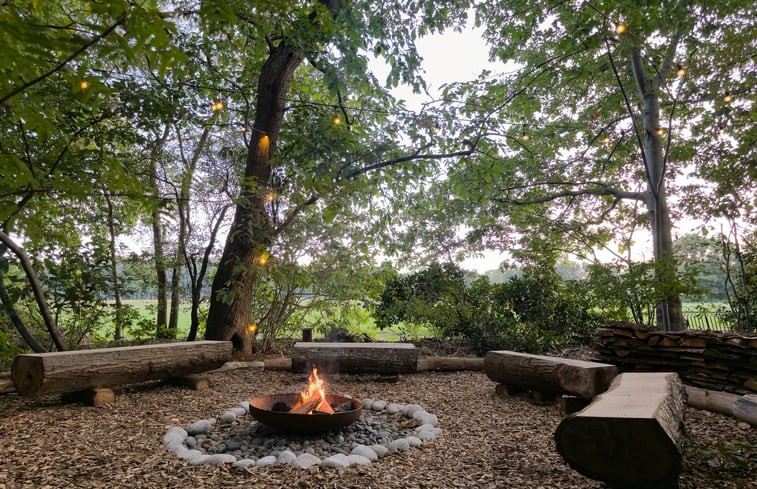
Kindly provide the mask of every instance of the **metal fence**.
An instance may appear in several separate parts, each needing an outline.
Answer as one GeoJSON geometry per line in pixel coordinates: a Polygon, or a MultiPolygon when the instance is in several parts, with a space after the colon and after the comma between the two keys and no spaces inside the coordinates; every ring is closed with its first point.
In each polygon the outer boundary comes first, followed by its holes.
{"type": "Polygon", "coordinates": [[[688,324],[688,329],[705,330],[730,331],[732,330],[732,326],[729,322],[725,320],[725,312],[717,311],[687,310],[685,308],[682,312],[688,324]]]}

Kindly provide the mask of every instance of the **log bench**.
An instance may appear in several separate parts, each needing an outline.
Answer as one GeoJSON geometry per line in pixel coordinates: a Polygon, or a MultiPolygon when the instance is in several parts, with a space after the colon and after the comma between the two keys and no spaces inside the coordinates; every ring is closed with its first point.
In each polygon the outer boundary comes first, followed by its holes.
{"type": "Polygon", "coordinates": [[[189,386],[198,389],[207,387],[207,381],[192,375],[218,368],[231,359],[232,343],[223,341],[196,341],[97,349],[28,354],[21,354],[14,359],[11,370],[11,377],[19,394],[29,396],[48,394],[64,394],[64,401],[79,401],[96,405],[108,404],[116,399],[109,387],[155,380],[162,380],[189,386]]]}
{"type": "Polygon", "coordinates": [[[419,351],[410,343],[373,342],[367,343],[347,342],[343,343],[325,342],[297,342],[294,346],[291,369],[296,373],[308,372],[314,363],[319,370],[325,373],[368,374],[393,375],[417,372],[419,351]]]}
{"type": "Polygon", "coordinates": [[[561,394],[573,395],[585,399],[589,399],[606,390],[617,373],[617,369],[614,365],[509,351],[488,351],[484,360],[484,371],[490,379],[501,384],[497,387],[498,392],[504,391],[511,394],[520,390],[531,390],[537,400],[548,401],[561,394]]]}
{"type": "Polygon", "coordinates": [[[680,452],[683,433],[683,419],[686,402],[685,389],[677,373],[625,373],[617,376],[607,392],[599,395],[583,410],[562,420],[554,435],[558,452],[571,467],[587,477],[606,482],[610,487],[624,489],[654,489],[677,488],[682,465],[680,452]]]}

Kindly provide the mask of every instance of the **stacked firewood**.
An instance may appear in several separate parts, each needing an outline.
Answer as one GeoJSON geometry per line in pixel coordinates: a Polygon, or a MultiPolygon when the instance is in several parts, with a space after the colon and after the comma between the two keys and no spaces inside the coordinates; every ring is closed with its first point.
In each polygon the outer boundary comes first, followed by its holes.
{"type": "Polygon", "coordinates": [[[695,330],[667,332],[630,323],[608,322],[605,327],[599,328],[593,346],[599,355],[599,361],[616,364],[621,371],[671,371],[679,373],[686,383],[709,389],[745,394],[757,393],[757,335],[742,334],[695,330]]]}

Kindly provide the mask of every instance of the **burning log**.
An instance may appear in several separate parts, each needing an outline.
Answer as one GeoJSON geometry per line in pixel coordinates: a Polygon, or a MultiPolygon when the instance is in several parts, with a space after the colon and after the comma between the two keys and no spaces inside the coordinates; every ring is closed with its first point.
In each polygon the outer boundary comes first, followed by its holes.
{"type": "Polygon", "coordinates": [[[306,401],[301,401],[297,403],[294,407],[290,409],[289,413],[296,414],[307,414],[313,411],[321,404],[323,400],[320,395],[320,393],[316,393],[306,401]]]}
{"type": "Polygon", "coordinates": [[[301,399],[289,411],[289,413],[296,414],[334,414],[335,412],[329,403],[326,398],[324,381],[318,375],[317,367],[314,366],[309,375],[309,382],[307,388],[301,392],[301,399]]]}

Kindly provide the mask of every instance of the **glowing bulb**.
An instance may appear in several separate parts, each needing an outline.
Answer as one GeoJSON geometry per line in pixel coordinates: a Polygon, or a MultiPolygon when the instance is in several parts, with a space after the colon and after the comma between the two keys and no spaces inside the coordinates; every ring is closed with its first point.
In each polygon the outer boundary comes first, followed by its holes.
{"type": "Polygon", "coordinates": [[[258,325],[254,323],[249,323],[246,328],[248,334],[252,336],[253,336],[257,333],[258,329],[258,325]]]}
{"type": "Polygon", "coordinates": [[[619,22],[615,24],[615,33],[619,35],[620,35],[624,34],[627,30],[628,29],[628,25],[624,22],[619,22]]]}
{"type": "Polygon", "coordinates": [[[602,140],[603,143],[605,144],[609,144],[611,140],[609,136],[607,135],[605,135],[602,140]]]}
{"type": "Polygon", "coordinates": [[[276,196],[275,192],[271,191],[266,194],[265,199],[266,202],[270,203],[276,200],[276,196]]]}
{"type": "Polygon", "coordinates": [[[241,127],[241,131],[244,133],[246,133],[248,129],[246,125],[244,125],[241,127]]]}
{"type": "Polygon", "coordinates": [[[79,86],[82,91],[87,90],[90,86],[90,84],[85,80],[81,80],[79,84],[79,86]]]}
{"type": "Polygon", "coordinates": [[[433,132],[434,134],[438,134],[441,130],[439,126],[434,126],[433,128],[433,132]]]}
{"type": "Polygon", "coordinates": [[[682,77],[686,75],[687,71],[686,68],[679,65],[676,73],[678,77],[682,77]]]}
{"type": "Polygon", "coordinates": [[[268,264],[270,256],[269,252],[263,251],[260,254],[255,257],[254,262],[256,264],[260,266],[264,266],[268,264]]]}
{"type": "Polygon", "coordinates": [[[211,105],[211,110],[214,112],[219,112],[223,110],[224,110],[225,106],[224,102],[220,99],[216,99],[211,105]]]}
{"type": "Polygon", "coordinates": [[[525,132],[523,132],[521,138],[524,141],[528,141],[530,138],[529,134],[525,132]]]}
{"type": "Polygon", "coordinates": [[[722,100],[726,103],[730,103],[733,99],[733,97],[728,91],[722,100]]]}
{"type": "Polygon", "coordinates": [[[727,131],[725,127],[726,126],[719,126],[718,130],[719,134],[724,135],[727,131]]]}
{"type": "Polygon", "coordinates": [[[332,119],[332,123],[335,125],[340,125],[341,123],[341,118],[337,115],[335,115],[332,119]]]}
{"type": "Polygon", "coordinates": [[[667,130],[665,128],[659,127],[655,130],[655,132],[658,136],[662,136],[666,134],[667,130]]]}

